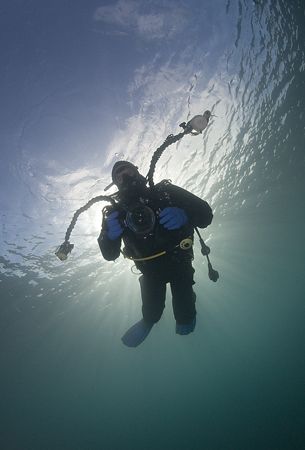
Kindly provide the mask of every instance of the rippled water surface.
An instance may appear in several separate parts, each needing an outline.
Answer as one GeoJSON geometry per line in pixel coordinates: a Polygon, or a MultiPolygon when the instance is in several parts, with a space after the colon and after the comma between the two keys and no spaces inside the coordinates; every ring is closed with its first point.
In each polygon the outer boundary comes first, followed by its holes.
{"type": "Polygon", "coordinates": [[[118,449],[217,450],[302,450],[305,445],[305,332],[304,208],[305,180],[305,7],[303,1],[160,1],[122,0],[110,2],[3,2],[0,9],[2,66],[0,73],[1,106],[0,161],[1,248],[0,261],[1,428],[0,447],[6,450],[114,450],[118,449]],[[195,243],[195,268],[198,320],[195,333],[187,337],[176,336],[169,292],[164,315],[142,346],[135,350],[123,347],[120,338],[127,328],[142,316],[138,277],[131,272],[132,264],[121,258],[112,263],[102,260],[96,240],[100,230],[102,202],[80,216],[70,239],[76,246],[66,262],[59,262],[53,253],[63,239],[74,212],[91,198],[104,193],[114,161],[125,158],[135,163],[146,175],[153,152],[170,133],[179,133],[179,124],[208,108],[214,114],[207,129],[200,136],[188,136],[166,150],[156,168],[155,181],[167,178],[210,202],[214,212],[213,224],[201,233],[211,248],[211,258],[221,277],[216,284],[209,282],[206,263],[195,243]]]}

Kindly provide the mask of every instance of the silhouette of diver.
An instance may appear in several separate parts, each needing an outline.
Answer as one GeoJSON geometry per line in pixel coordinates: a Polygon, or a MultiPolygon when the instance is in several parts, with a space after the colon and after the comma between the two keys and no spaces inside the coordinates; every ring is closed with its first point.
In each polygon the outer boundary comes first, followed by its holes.
{"type": "Polygon", "coordinates": [[[192,265],[193,255],[192,245],[194,232],[194,227],[205,228],[211,223],[213,216],[211,208],[207,202],[185,190],[165,180],[151,187],[146,186],[147,180],[139,172],[137,167],[128,161],[119,161],[114,164],[112,171],[112,181],[118,188],[118,203],[105,208],[101,232],[98,241],[103,257],[109,261],[113,261],[122,253],[128,258],[133,260],[136,266],[142,274],[139,279],[141,291],[143,318],[129,329],[122,338],[123,343],[130,347],[135,347],[142,343],[150,332],[154,324],[160,320],[165,306],[166,284],[170,284],[174,316],[176,321],[176,334],[186,335],[194,331],[196,323],[196,310],[195,306],[196,296],[193,290],[194,278],[194,269],[192,265]],[[125,247],[121,250],[122,239],[125,247]]]}

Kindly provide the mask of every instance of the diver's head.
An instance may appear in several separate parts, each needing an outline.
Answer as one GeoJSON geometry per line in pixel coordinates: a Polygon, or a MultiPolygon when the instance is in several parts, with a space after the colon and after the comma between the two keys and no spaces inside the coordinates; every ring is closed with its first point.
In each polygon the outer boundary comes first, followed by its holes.
{"type": "Polygon", "coordinates": [[[114,165],[112,171],[112,178],[113,182],[118,188],[121,191],[133,190],[139,187],[145,186],[146,182],[145,178],[139,173],[137,166],[127,161],[117,161],[114,165]]]}

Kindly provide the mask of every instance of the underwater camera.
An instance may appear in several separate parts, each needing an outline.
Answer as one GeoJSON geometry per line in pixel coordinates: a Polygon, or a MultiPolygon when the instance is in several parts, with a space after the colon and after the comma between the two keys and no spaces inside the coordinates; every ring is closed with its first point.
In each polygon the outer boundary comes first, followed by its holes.
{"type": "Polygon", "coordinates": [[[138,234],[147,234],[151,232],[154,228],[156,219],[154,211],[149,207],[141,204],[136,206],[130,210],[127,211],[125,219],[125,223],[128,228],[134,232],[138,234]]]}

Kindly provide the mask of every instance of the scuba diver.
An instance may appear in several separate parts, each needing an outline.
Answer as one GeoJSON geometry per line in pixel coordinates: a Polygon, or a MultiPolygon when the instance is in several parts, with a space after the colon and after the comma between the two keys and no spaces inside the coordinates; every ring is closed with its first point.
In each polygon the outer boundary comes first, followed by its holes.
{"type": "Polygon", "coordinates": [[[147,179],[139,173],[138,168],[128,161],[119,161],[114,164],[112,171],[112,182],[118,187],[117,202],[104,208],[101,233],[98,238],[99,247],[105,260],[112,261],[118,258],[121,252],[127,258],[133,260],[137,268],[142,273],[139,279],[142,302],[142,319],[130,328],[121,339],[127,347],[136,347],[143,342],[151,330],[154,324],[160,320],[165,306],[166,286],[168,282],[171,288],[173,312],[176,322],[176,333],[180,335],[186,335],[194,331],[196,323],[195,293],[193,289],[194,281],[194,269],[192,265],[193,253],[192,249],[194,230],[199,234],[196,227],[205,228],[211,223],[213,216],[211,208],[207,202],[185,190],[164,180],[155,185],[147,186],[147,179]],[[124,244],[123,250],[121,250],[122,239],[124,244]]]}
{"type": "Polygon", "coordinates": [[[154,324],[160,320],[165,306],[166,286],[169,282],[171,289],[173,310],[176,321],[176,334],[186,335],[194,331],[196,323],[196,310],[195,306],[196,296],[193,290],[194,278],[194,270],[192,266],[194,229],[198,236],[202,255],[207,257],[209,279],[215,283],[219,278],[219,272],[213,268],[209,257],[210,249],[203,240],[198,229],[207,227],[211,223],[213,216],[212,211],[208,203],[180,187],[172,185],[169,180],[164,180],[155,185],[153,177],[157,162],[167,148],[187,135],[197,136],[207,128],[212,111],[207,110],[201,115],[197,115],[187,122],[181,122],[180,127],[184,130],[176,135],[170,134],[154,152],[151,159],[149,170],[145,178],[140,174],[137,167],[128,161],[119,161],[114,164],[112,171],[112,183],[103,190],[107,191],[112,185],[117,185],[118,191],[109,195],[99,195],[91,199],[75,212],[66,232],[64,242],[56,249],[55,254],[61,261],[65,261],[75,246],[69,240],[79,216],[97,202],[104,201],[111,204],[104,207],[102,227],[98,241],[103,257],[110,262],[117,259],[121,253],[134,262],[141,274],[140,283],[142,302],[142,319],[130,328],[121,339],[127,347],[136,347],[143,342],[150,332],[154,324]],[[122,239],[125,247],[121,250],[122,239]]]}

